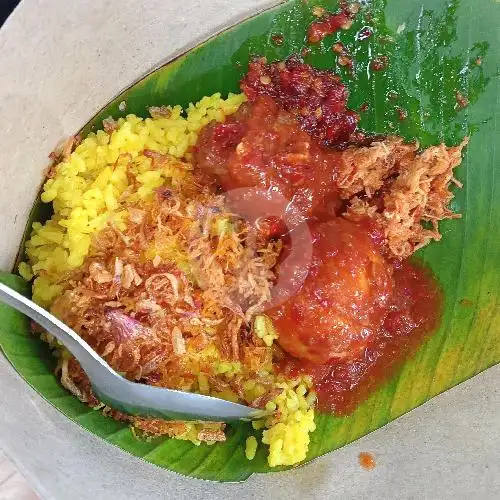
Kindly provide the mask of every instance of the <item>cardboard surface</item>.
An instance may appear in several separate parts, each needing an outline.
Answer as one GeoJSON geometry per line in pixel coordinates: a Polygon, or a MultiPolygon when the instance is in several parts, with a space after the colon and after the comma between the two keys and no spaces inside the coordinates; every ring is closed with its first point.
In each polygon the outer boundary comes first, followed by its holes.
{"type": "Polygon", "coordinates": [[[0,377],[2,381],[0,416],[0,444],[43,499],[101,500],[160,499],[246,500],[264,498],[275,500],[308,499],[442,499],[495,499],[500,497],[500,392],[499,388],[500,366],[495,367],[462,384],[352,444],[318,459],[307,465],[288,472],[253,476],[244,483],[224,484],[186,478],[135,458],[95,437],[64,417],[24,383],[4,359],[0,359],[0,377]],[[363,451],[372,452],[378,465],[373,471],[366,471],[358,464],[358,454],[363,451]]]}
{"type": "MultiPolygon", "coordinates": [[[[287,473],[255,476],[241,485],[223,485],[184,478],[136,459],[94,437],[65,418],[33,392],[15,373],[5,360],[0,357],[0,445],[29,479],[41,497],[49,499],[121,498],[270,498],[500,498],[500,367],[495,367],[355,443],[303,467],[287,473]],[[378,465],[373,472],[362,471],[356,459],[360,451],[374,452],[378,465]]],[[[12,264],[28,213],[43,176],[48,154],[60,139],[75,132],[104,104],[122,89],[154,66],[219,29],[270,3],[266,0],[185,0],[181,2],[174,0],[108,0],[104,2],[81,0],[24,0],[0,32],[0,111],[3,117],[0,153],[0,268],[9,269],[12,264]]]]}

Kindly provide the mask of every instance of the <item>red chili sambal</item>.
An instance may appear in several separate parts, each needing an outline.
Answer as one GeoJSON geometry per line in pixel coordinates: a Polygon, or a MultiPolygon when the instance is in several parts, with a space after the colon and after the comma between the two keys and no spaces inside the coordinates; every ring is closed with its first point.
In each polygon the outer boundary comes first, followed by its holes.
{"type": "Polygon", "coordinates": [[[348,142],[355,131],[360,118],[357,113],[347,108],[348,91],[345,85],[341,83],[340,78],[332,72],[319,70],[301,62],[297,57],[292,57],[287,60],[276,63],[268,64],[265,58],[259,58],[250,63],[248,72],[241,82],[241,88],[252,103],[260,96],[266,95],[274,99],[281,107],[294,115],[300,123],[302,129],[317,139],[323,144],[329,146],[340,146],[348,142]]]}
{"type": "MultiPolygon", "coordinates": [[[[266,193],[277,193],[287,200],[286,212],[291,206],[300,211],[312,234],[312,258],[305,274],[299,271],[294,294],[268,311],[279,333],[275,362],[284,372],[293,376],[299,373],[311,375],[314,379],[320,410],[340,414],[350,413],[399,367],[438,325],[442,308],[441,292],[431,273],[416,263],[397,260],[398,256],[388,244],[389,213],[383,212],[384,193],[394,193],[400,204],[401,227],[389,227],[411,240],[421,228],[418,219],[415,233],[408,233],[405,223],[410,219],[405,208],[414,204],[414,193],[400,188],[395,178],[413,170],[411,165],[421,158],[413,153],[404,161],[385,162],[370,139],[364,142],[356,129],[358,115],[347,108],[347,90],[332,72],[319,71],[292,58],[284,62],[268,64],[265,59],[254,60],[240,85],[250,101],[223,123],[212,123],[202,128],[194,151],[195,175],[200,176],[200,183],[209,183],[225,191],[241,188],[260,188],[266,193]],[[359,176],[359,190],[341,198],[346,165],[355,165],[347,174],[359,176]],[[382,178],[382,187],[371,189],[373,178],[388,169],[387,176],[382,178]],[[349,148],[339,150],[348,141],[349,148]]],[[[267,220],[263,237],[281,237],[286,234],[279,217],[267,220]]],[[[267,214],[259,197],[242,200],[251,205],[255,219],[267,214]]],[[[446,149],[442,154],[450,176],[457,163],[446,149]]],[[[432,193],[445,206],[452,195],[440,188],[432,193]]],[[[282,259],[277,271],[280,276],[294,276],[287,267],[287,259],[282,259]]],[[[294,226],[288,225],[288,236],[293,236],[294,226]]],[[[429,180],[437,175],[430,168],[429,180]]],[[[285,252],[289,240],[283,238],[285,252]]],[[[420,177],[415,174],[416,186],[420,177]]]]}
{"type": "Polygon", "coordinates": [[[312,22],[308,29],[307,39],[309,43],[317,43],[324,39],[327,36],[335,33],[340,30],[347,30],[352,26],[354,14],[347,11],[342,11],[335,13],[330,13],[318,20],[312,22]]]}

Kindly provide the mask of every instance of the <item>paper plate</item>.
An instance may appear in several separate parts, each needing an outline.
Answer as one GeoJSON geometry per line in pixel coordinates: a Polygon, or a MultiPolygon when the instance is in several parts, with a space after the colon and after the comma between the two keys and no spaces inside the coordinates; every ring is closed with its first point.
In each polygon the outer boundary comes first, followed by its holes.
{"type": "MultiPolygon", "coordinates": [[[[359,441],[293,471],[266,475],[258,474],[239,485],[209,483],[180,476],[141,461],[96,438],[58,413],[21,380],[2,357],[0,367],[3,378],[0,443],[21,467],[44,498],[140,498],[144,497],[247,498],[266,495],[276,498],[355,497],[396,498],[417,496],[448,497],[479,493],[481,487],[487,496],[500,488],[498,454],[500,439],[497,420],[500,399],[495,390],[500,370],[495,367],[359,441]],[[362,470],[356,460],[360,451],[374,452],[378,465],[372,473],[362,470]]],[[[270,5],[266,2],[221,1],[191,2],[148,1],[138,10],[136,1],[108,2],[101,5],[52,1],[41,6],[28,1],[21,5],[0,32],[2,72],[0,76],[0,104],[5,122],[0,156],[3,174],[0,184],[0,208],[4,216],[1,224],[0,263],[4,270],[11,268],[32,202],[41,182],[47,154],[59,139],[75,132],[115,95],[154,67],[184,52],[188,47],[270,5]]],[[[429,0],[421,6],[408,1],[390,5],[383,12],[389,34],[415,29],[423,36],[444,36],[435,52],[415,53],[415,64],[432,72],[436,65],[443,71],[445,89],[453,76],[461,86],[460,63],[481,56],[498,71],[498,48],[479,44],[485,37],[473,32],[472,21],[500,12],[495,6],[469,19],[470,25],[464,24],[464,9],[474,4],[471,0],[449,4],[429,0]],[[467,54],[453,52],[453,44],[470,49],[467,54]],[[436,21],[424,30],[421,25],[430,19],[436,21]]],[[[494,141],[498,112],[493,95],[498,95],[498,80],[491,76],[491,66],[466,83],[469,89],[483,89],[471,98],[471,117],[461,121],[446,115],[442,100],[443,121],[439,129],[447,140],[456,140],[471,122],[482,133],[479,159],[494,162],[494,149],[485,138],[494,141]],[[492,107],[485,106],[483,91],[492,107]]],[[[476,191],[468,192],[457,201],[471,210],[484,211],[484,203],[491,209],[498,182],[485,175],[477,179],[476,191]]],[[[463,256],[440,263],[441,277],[449,282],[458,271],[456,301],[475,279],[459,266],[468,262],[463,256]]],[[[476,314],[486,314],[488,327],[497,316],[498,275],[493,273],[477,289],[479,294],[493,293],[493,302],[476,314]]],[[[427,98],[449,99],[436,88],[425,89],[411,81],[401,81],[418,107],[427,98]]],[[[270,15],[268,24],[260,23],[259,32],[246,33],[246,52],[238,55],[243,59],[260,45],[257,38],[271,32],[281,21],[270,15]]],[[[455,233],[448,224],[444,233],[449,245],[463,245],[471,237],[466,228],[455,233]]],[[[387,117],[374,116],[366,127],[383,133],[387,117]]],[[[183,99],[180,84],[168,87],[172,105],[183,99]]],[[[485,229],[472,235],[493,246],[498,240],[485,229]]],[[[395,409],[395,416],[426,400],[416,392],[415,403],[395,409]]],[[[436,129],[419,136],[422,142],[435,140],[436,129]]],[[[425,358],[412,366],[413,379],[425,365],[425,358]]],[[[402,134],[415,135],[410,125],[396,124],[402,134]]],[[[449,387],[461,380],[444,370],[440,376],[449,377],[449,387]]],[[[375,94],[387,89],[388,83],[374,83],[375,94]]],[[[211,92],[220,88],[221,82],[206,80],[211,92]]],[[[403,396],[414,388],[403,384],[398,389],[403,396]]],[[[453,320],[475,321],[464,312],[453,320]]],[[[468,376],[488,366],[476,363],[468,376]]],[[[197,79],[185,82],[192,94],[197,79]]],[[[486,36],[490,44],[495,41],[491,31],[486,36]]],[[[446,346],[448,336],[442,333],[441,343],[446,346]]],[[[429,251],[428,260],[432,263],[434,250],[429,251]]],[[[475,258],[491,259],[490,253],[475,258]]],[[[411,53],[411,46],[406,47],[406,57],[411,53]]],[[[446,328],[461,327],[452,322],[446,328]]],[[[437,391],[448,386],[436,384],[437,391]]],[[[290,31],[295,19],[290,15],[290,31]]],[[[450,348],[450,357],[458,355],[450,348]]]]}

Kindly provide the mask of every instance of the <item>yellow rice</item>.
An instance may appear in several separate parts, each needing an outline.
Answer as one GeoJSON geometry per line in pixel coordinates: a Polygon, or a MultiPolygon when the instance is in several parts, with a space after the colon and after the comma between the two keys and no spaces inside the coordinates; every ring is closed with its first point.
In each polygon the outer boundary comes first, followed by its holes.
{"type": "MultiPolygon", "coordinates": [[[[33,299],[47,309],[62,290],[60,280],[71,270],[81,266],[89,252],[92,234],[111,224],[122,230],[127,224],[127,204],[151,196],[155,189],[164,185],[177,186],[188,173],[190,157],[189,148],[196,143],[199,130],[212,120],[224,121],[225,117],[235,112],[245,99],[243,94],[230,94],[226,100],[218,93],[190,105],[185,111],[179,106],[163,108],[164,115],[145,119],[132,115],[117,120],[115,130],[110,134],[100,130],[87,136],[68,157],[56,166],[50,179],[46,180],[41,198],[44,203],[52,203],[54,214],[45,224],[33,223],[31,237],[26,246],[27,262],[20,263],[19,272],[27,280],[33,279],[33,299]],[[174,158],[162,169],[153,171],[151,158],[142,155],[145,149],[168,154],[174,158]],[[133,192],[129,189],[131,177],[141,186],[133,192]]],[[[309,433],[314,430],[314,397],[311,380],[307,377],[290,381],[276,375],[276,387],[282,391],[276,399],[267,403],[266,409],[272,413],[266,418],[253,423],[254,429],[263,430],[262,442],[269,446],[269,466],[292,465],[305,459],[309,444],[309,433]]],[[[269,347],[278,336],[269,318],[261,316],[255,319],[255,331],[269,347]]],[[[186,433],[175,437],[201,444],[197,437],[199,424],[187,423],[186,433]]],[[[197,391],[229,399],[238,399],[234,394],[212,393],[203,377],[199,375],[197,391]]],[[[241,370],[240,363],[220,362],[216,369],[228,376],[241,370]]],[[[254,458],[258,444],[255,436],[247,438],[245,454],[249,460],[254,458]]],[[[257,397],[263,389],[249,381],[244,390],[257,397]]]]}

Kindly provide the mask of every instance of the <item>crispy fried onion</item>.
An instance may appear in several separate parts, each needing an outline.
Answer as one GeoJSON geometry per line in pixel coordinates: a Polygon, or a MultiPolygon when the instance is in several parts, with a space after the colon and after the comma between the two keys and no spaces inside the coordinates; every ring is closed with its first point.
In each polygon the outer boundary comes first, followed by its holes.
{"type": "Polygon", "coordinates": [[[133,426],[147,435],[152,436],[159,436],[166,435],[170,437],[175,437],[179,439],[186,439],[189,437],[196,437],[199,441],[211,443],[225,441],[226,437],[224,433],[225,424],[217,422],[203,422],[190,423],[182,421],[167,421],[159,419],[148,419],[136,417],[133,420],[133,426]]]}
{"type": "Polygon", "coordinates": [[[151,298],[158,299],[174,304],[179,300],[179,289],[180,287],[179,280],[173,273],[156,273],[146,279],[145,284],[146,290],[151,298]]]}
{"type": "Polygon", "coordinates": [[[81,135],[75,135],[61,141],[56,147],[54,151],[49,154],[49,158],[53,160],[54,164],[50,169],[47,176],[50,178],[55,175],[55,170],[54,168],[59,162],[68,160],[71,154],[74,150],[81,142],[81,135]]]}
{"type": "Polygon", "coordinates": [[[61,384],[80,400],[92,407],[98,407],[100,403],[93,395],[89,379],[82,369],[77,360],[64,354],[59,363],[61,384]]]}
{"type": "Polygon", "coordinates": [[[211,194],[198,186],[186,187],[182,194],[172,188],[160,190],[154,199],[127,208],[131,222],[120,235],[114,227],[107,227],[94,237],[91,256],[83,266],[68,277],[63,295],[54,302],[51,310],[73,328],[116,370],[132,380],[146,380],[150,383],[180,388],[187,383],[183,374],[187,369],[184,358],[211,345],[216,346],[223,359],[248,363],[252,370],[259,370],[269,357],[258,349],[271,352],[260,340],[250,341],[247,332],[250,319],[270,298],[275,275],[274,268],[281,250],[281,244],[262,242],[261,246],[247,245],[250,229],[225,208],[222,197],[211,194]],[[217,233],[221,220],[229,230],[217,233]]]}
{"type": "Polygon", "coordinates": [[[87,396],[83,392],[73,381],[69,373],[68,367],[69,359],[63,359],[61,366],[61,374],[60,378],[62,385],[74,395],[78,397],[82,402],[87,402],[87,396]]]}
{"type": "MultiPolygon", "coordinates": [[[[271,364],[272,352],[252,331],[249,324],[251,318],[270,298],[275,275],[274,268],[281,251],[281,243],[250,239],[250,228],[224,207],[223,199],[198,186],[186,185],[182,194],[171,188],[161,188],[153,200],[127,207],[129,221],[124,232],[110,225],[94,236],[90,256],[82,267],[71,273],[63,284],[65,291],[52,305],[52,311],[87,341],[112,367],[130,380],[182,390],[201,390],[201,384],[193,373],[201,373],[205,378],[209,393],[230,393],[244,403],[260,407],[273,397],[271,386],[257,399],[246,395],[243,382],[251,376],[261,377],[262,370],[271,364]],[[227,377],[216,368],[221,361],[237,368],[236,373],[227,377]]],[[[212,443],[226,440],[223,423],[195,424],[131,417],[108,408],[104,411],[115,419],[130,420],[133,427],[147,435],[163,435],[212,443]]],[[[62,384],[81,400],[94,407],[99,406],[86,376],[75,359],[60,363],[62,384]]],[[[163,162],[165,158],[150,154],[154,162],[163,162]]]]}

